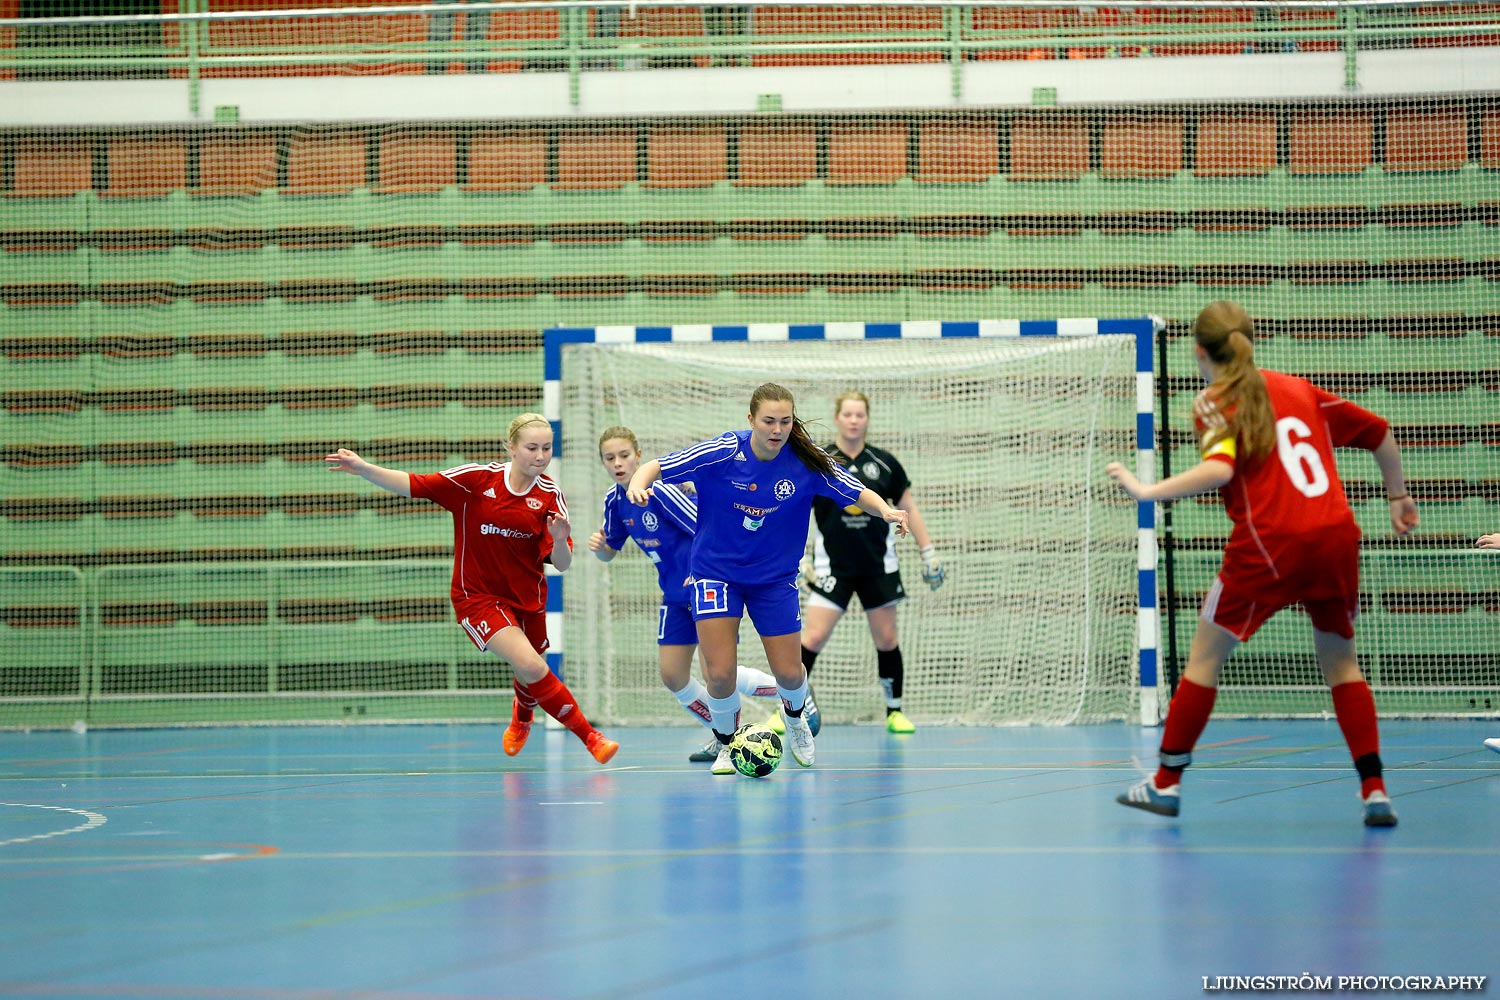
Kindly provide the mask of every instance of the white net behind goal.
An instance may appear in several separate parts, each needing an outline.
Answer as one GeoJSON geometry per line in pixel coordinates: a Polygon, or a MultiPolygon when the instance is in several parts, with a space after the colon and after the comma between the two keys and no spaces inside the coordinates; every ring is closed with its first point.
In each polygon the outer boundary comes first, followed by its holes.
{"type": "MultiPolygon", "coordinates": [[[[907,713],[925,723],[1060,724],[1136,717],[1135,615],[1138,602],[1136,509],[1100,472],[1108,459],[1130,460],[1135,450],[1135,341],[1133,337],[1082,338],[675,343],[569,346],[563,363],[561,476],[580,539],[597,527],[601,498],[611,483],[596,459],[598,435],[610,425],[623,424],[637,432],[646,460],[747,423],[748,399],[757,384],[774,380],[795,393],[798,411],[820,444],[834,439],[833,401],[840,392],[855,388],[871,398],[870,442],[894,453],[912,478],[913,495],[949,571],[946,586],[932,593],[922,584],[915,541],[898,542],[908,599],[899,615],[907,713]]],[[[652,724],[689,721],[659,682],[655,641],[659,593],[652,564],[629,542],[625,554],[605,566],[582,554],[565,587],[568,679],[592,711],[617,722],[652,724]]],[[[825,719],[836,722],[871,720],[884,715],[873,645],[857,598],[818,660],[814,680],[825,719]]],[[[747,618],[741,629],[741,663],[764,666],[764,654],[747,618]]]]}

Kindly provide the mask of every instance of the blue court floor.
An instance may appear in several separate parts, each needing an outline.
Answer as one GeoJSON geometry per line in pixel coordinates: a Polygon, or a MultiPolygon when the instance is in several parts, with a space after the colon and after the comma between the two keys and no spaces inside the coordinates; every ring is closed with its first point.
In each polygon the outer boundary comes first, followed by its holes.
{"type": "Polygon", "coordinates": [[[693,998],[1203,997],[1216,976],[1500,976],[1500,757],[1481,747],[1500,722],[1386,722],[1381,736],[1400,827],[1368,831],[1360,824],[1357,785],[1335,722],[1213,722],[1187,780],[1182,818],[1170,821],[1114,805],[1113,796],[1136,777],[1131,758],[1153,759],[1158,733],[1124,725],[1045,729],[927,729],[899,738],[872,727],[826,726],[812,770],[788,761],[770,778],[713,777],[685,759],[701,730],[617,729],[622,752],[600,768],[568,733],[538,730],[521,757],[502,756],[498,727],[454,726],[175,730],[0,734],[0,996],[331,1000],[335,998],[693,998]]]}

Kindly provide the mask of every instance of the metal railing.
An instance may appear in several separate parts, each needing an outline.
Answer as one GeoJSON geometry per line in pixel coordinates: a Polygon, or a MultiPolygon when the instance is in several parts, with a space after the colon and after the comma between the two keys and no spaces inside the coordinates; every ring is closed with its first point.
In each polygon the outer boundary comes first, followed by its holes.
{"type": "Polygon", "coordinates": [[[964,63],[1005,58],[1127,58],[1208,52],[1338,51],[1344,55],[1346,86],[1355,86],[1359,51],[1392,47],[1500,44],[1500,4],[1458,0],[1422,5],[1381,0],[1230,0],[1172,3],[1149,0],[1125,6],[1019,0],[981,4],[936,0],[862,6],[811,0],[706,6],[671,0],[601,0],[588,4],[515,0],[284,10],[212,12],[208,0],[182,0],[177,14],[0,19],[0,79],[183,78],[194,88],[203,77],[272,76],[313,67],[326,72],[567,72],[576,104],[580,74],[627,69],[749,67],[805,63],[947,62],[955,96],[962,95],[964,63]]]}

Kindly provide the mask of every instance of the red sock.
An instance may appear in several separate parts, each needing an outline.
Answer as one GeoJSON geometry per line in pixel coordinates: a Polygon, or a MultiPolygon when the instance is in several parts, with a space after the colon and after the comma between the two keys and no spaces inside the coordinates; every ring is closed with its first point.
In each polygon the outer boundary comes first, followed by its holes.
{"type": "Polygon", "coordinates": [[[531,723],[534,718],[534,712],[537,702],[528,689],[518,680],[513,680],[513,687],[516,697],[513,707],[513,717],[515,721],[524,724],[531,723]]]}
{"type": "Polygon", "coordinates": [[[532,699],[549,715],[556,719],[583,741],[593,732],[593,728],[576,702],[571,692],[562,681],[549,672],[541,680],[522,686],[518,684],[518,689],[527,691],[532,699]]]}
{"type": "MultiPolygon", "coordinates": [[[[1162,754],[1188,754],[1194,748],[1210,717],[1217,694],[1217,688],[1198,685],[1190,680],[1182,679],[1170,703],[1160,746],[1162,754]]],[[[1158,768],[1154,781],[1157,788],[1163,789],[1180,784],[1181,768],[1171,769],[1163,766],[1158,768]]]]}
{"type": "Polygon", "coordinates": [[[1333,686],[1331,690],[1336,717],[1361,779],[1361,796],[1367,796],[1373,791],[1385,791],[1379,754],[1378,720],[1373,696],[1366,681],[1362,680],[1333,686]]]}

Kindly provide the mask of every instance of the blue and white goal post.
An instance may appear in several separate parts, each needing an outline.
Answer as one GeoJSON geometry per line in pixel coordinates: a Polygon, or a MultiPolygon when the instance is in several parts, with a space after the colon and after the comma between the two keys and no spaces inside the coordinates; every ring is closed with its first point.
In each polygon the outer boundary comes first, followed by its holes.
{"type": "MultiPolygon", "coordinates": [[[[1163,324],[1157,316],[1119,319],[1089,318],[1031,320],[925,321],[860,323],[639,326],[603,326],[588,328],[555,328],[544,331],[544,370],[543,413],[553,425],[555,446],[552,476],[557,479],[564,459],[562,424],[565,347],[582,344],[613,344],[822,341],[943,340],[954,338],[1046,338],[1135,337],[1136,474],[1143,483],[1156,479],[1154,341],[1163,324]]],[[[1158,651],[1161,631],[1158,612],[1156,515],[1154,503],[1141,502],[1137,512],[1137,677],[1141,725],[1158,726],[1164,714],[1168,693],[1161,689],[1158,651]]],[[[551,645],[546,658],[553,672],[562,676],[565,651],[562,578],[550,569],[547,624],[551,645]]],[[[595,497],[570,498],[576,537],[585,537],[594,514],[595,497]]]]}

